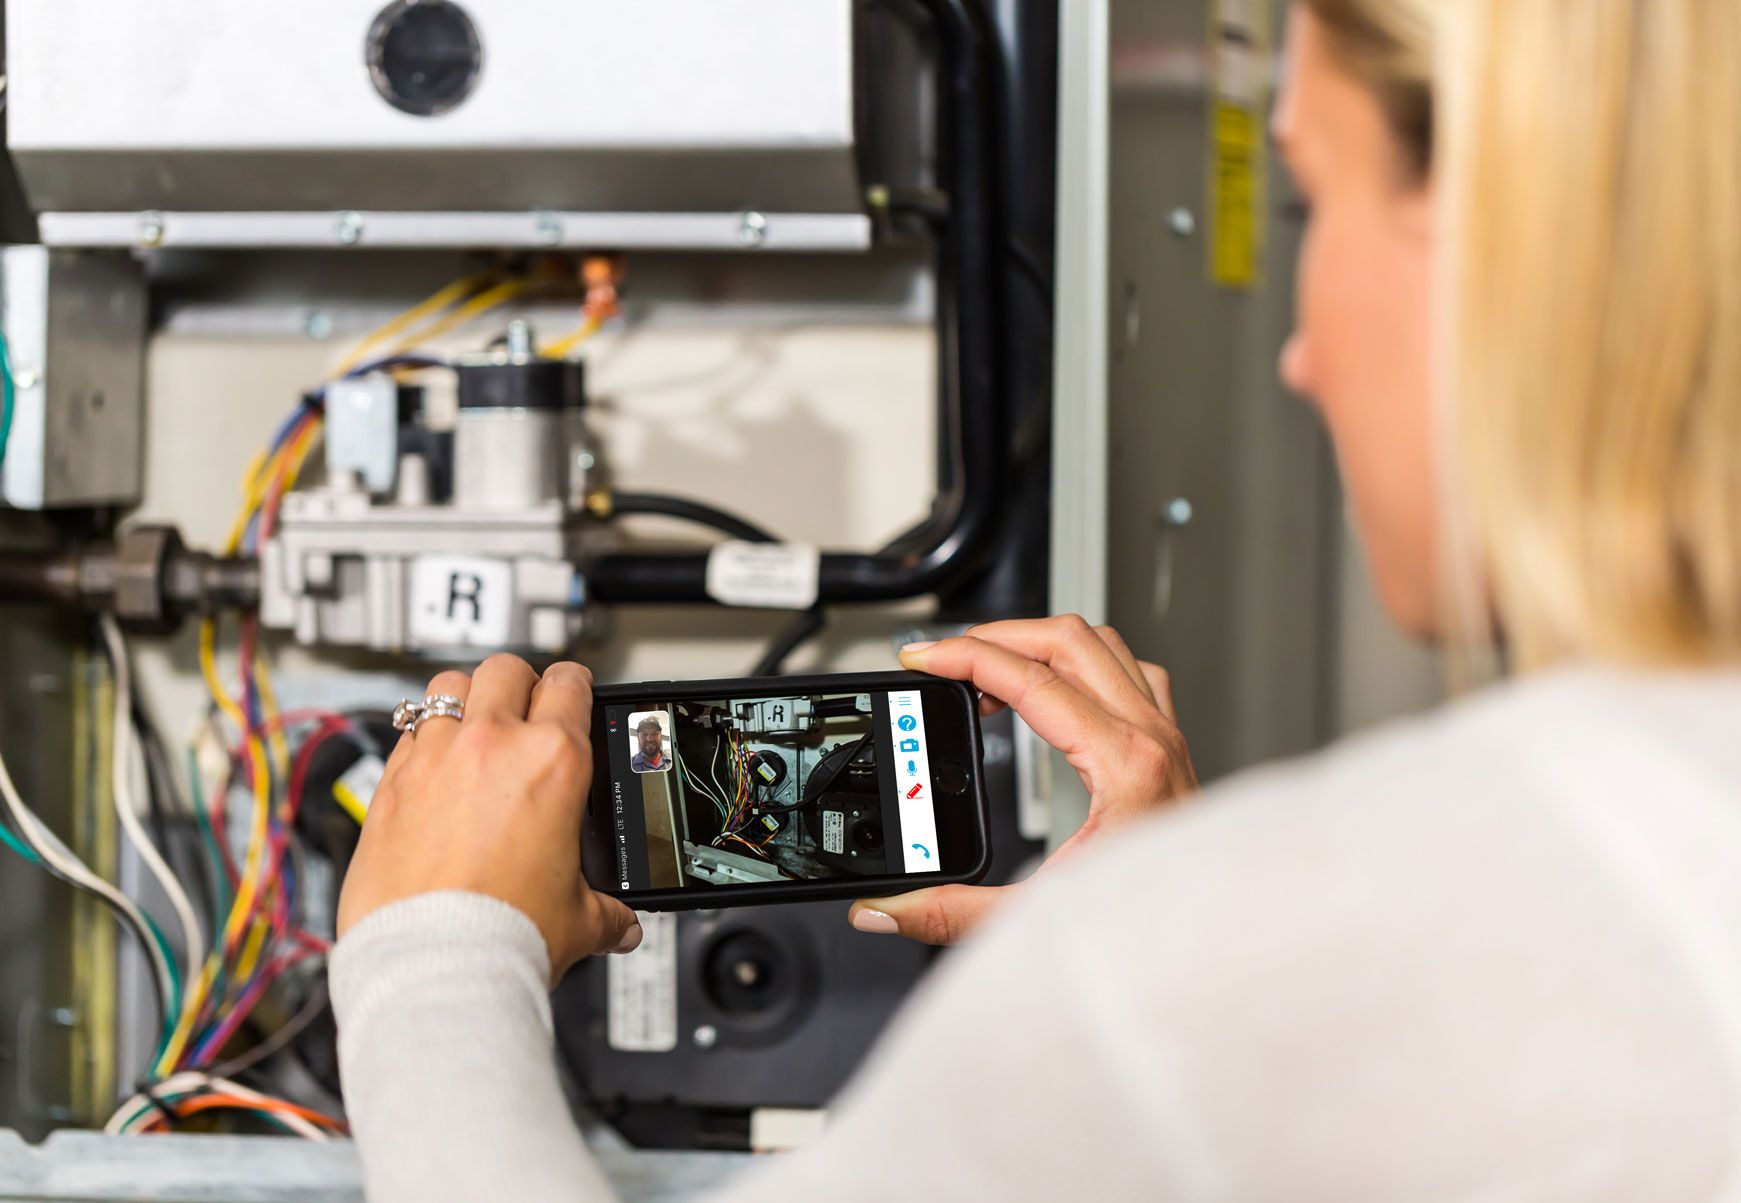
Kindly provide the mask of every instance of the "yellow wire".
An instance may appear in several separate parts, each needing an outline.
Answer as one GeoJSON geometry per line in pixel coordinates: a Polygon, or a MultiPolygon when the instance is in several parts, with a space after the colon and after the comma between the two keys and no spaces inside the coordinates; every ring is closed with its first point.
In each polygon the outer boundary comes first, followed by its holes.
{"type": "Polygon", "coordinates": [[[391,320],[364,338],[340,362],[333,372],[334,376],[344,376],[365,360],[373,346],[404,331],[417,323],[454,304],[472,292],[495,278],[496,272],[485,272],[458,280],[442,288],[420,303],[391,320]]]}
{"type": "Polygon", "coordinates": [[[251,929],[242,949],[232,981],[239,983],[248,982],[264,948],[266,938],[271,926],[256,916],[251,925],[251,929]]]}
{"type": "MultiPolygon", "coordinates": [[[[175,1030],[155,1070],[160,1077],[171,1071],[180,1059],[222,966],[222,950],[235,942],[252,913],[264,874],[264,858],[271,804],[266,748],[251,730],[240,706],[225,687],[216,668],[216,621],[207,618],[199,628],[199,664],[204,683],[222,713],[244,734],[249,752],[254,803],[248,846],[235,899],[225,921],[222,941],[217,941],[193,989],[187,993],[175,1030]]],[[[243,504],[225,540],[225,554],[234,554],[240,546],[252,517],[262,507],[282,468],[285,490],[293,485],[313,447],[320,424],[318,419],[274,452],[258,451],[245,467],[242,484],[243,504]]],[[[333,375],[342,376],[364,361],[371,348],[459,301],[495,276],[487,273],[453,282],[367,336],[341,362],[333,375]]],[[[485,290],[391,350],[392,355],[440,335],[516,297],[528,287],[526,280],[510,280],[485,290]]],[[[263,950],[265,928],[255,921],[238,960],[238,974],[244,979],[263,950]]],[[[263,717],[275,717],[279,711],[263,655],[257,651],[255,661],[263,717]]],[[[272,762],[283,767],[281,776],[288,778],[288,744],[282,731],[272,724],[272,762]]]]}
{"type": "MultiPolygon", "coordinates": [[[[477,289],[497,278],[497,272],[489,271],[461,278],[445,286],[364,337],[340,361],[333,371],[333,377],[343,377],[368,358],[371,350],[375,345],[446,309],[477,289]]],[[[270,478],[267,452],[262,448],[251,457],[244,469],[243,484],[245,492],[263,484],[270,478]]]]}
{"type": "Polygon", "coordinates": [[[551,358],[564,358],[577,347],[596,334],[601,324],[597,318],[587,317],[575,331],[543,348],[542,354],[551,358]]]}
{"type": "Polygon", "coordinates": [[[429,341],[518,296],[528,288],[528,281],[515,279],[506,281],[477,295],[436,322],[392,347],[387,354],[398,354],[429,341]]]}
{"type": "MultiPolygon", "coordinates": [[[[174,1033],[156,1070],[160,1076],[172,1070],[192,1035],[192,1029],[222,965],[222,949],[233,943],[253,909],[264,874],[264,859],[271,805],[266,746],[249,729],[247,718],[220,678],[216,664],[216,622],[207,618],[199,628],[199,664],[207,689],[223,714],[244,734],[249,748],[254,805],[248,847],[237,895],[225,920],[224,936],[208,960],[194,989],[189,992],[174,1033]]],[[[252,514],[264,501],[264,494],[278,474],[277,465],[282,464],[286,489],[294,482],[314,444],[318,424],[312,422],[268,460],[271,470],[245,488],[244,505],[225,547],[233,554],[252,514]]],[[[267,675],[260,676],[260,690],[263,712],[276,715],[278,707],[267,675]]],[[[273,763],[288,766],[288,747],[281,731],[273,730],[273,763]]],[[[257,960],[259,949],[251,937],[249,947],[257,960]]],[[[286,766],[281,771],[281,780],[289,774],[286,766]]],[[[264,665],[257,652],[256,668],[264,665]]]]}
{"type": "MultiPolygon", "coordinates": [[[[255,803],[247,853],[238,891],[225,923],[223,939],[216,941],[194,988],[187,993],[175,1030],[156,1067],[156,1076],[161,1077],[172,1071],[182,1055],[197,1019],[222,967],[222,950],[230,945],[239,931],[242,919],[252,911],[265,846],[270,802],[265,750],[256,735],[247,735],[255,803]]],[[[248,730],[244,715],[217,675],[215,659],[215,621],[208,619],[201,623],[199,635],[199,663],[207,687],[222,711],[242,730],[248,730]]]]}

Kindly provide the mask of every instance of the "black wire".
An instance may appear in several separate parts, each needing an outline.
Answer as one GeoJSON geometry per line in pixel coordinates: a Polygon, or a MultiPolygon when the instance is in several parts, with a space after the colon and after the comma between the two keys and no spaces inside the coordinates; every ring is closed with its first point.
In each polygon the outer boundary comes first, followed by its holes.
{"type": "Polygon", "coordinates": [[[132,720],[144,754],[149,812],[155,842],[173,868],[177,878],[192,887],[203,914],[214,914],[215,896],[210,864],[204,854],[198,834],[188,818],[180,818],[172,823],[171,816],[188,816],[190,811],[179,794],[162,737],[135,695],[132,713],[132,720]]]}
{"type": "Polygon", "coordinates": [[[777,814],[794,812],[812,805],[831,787],[848,765],[856,759],[865,745],[872,740],[874,732],[867,732],[852,745],[850,750],[836,762],[819,786],[814,778],[800,791],[798,800],[794,803],[776,806],[764,806],[759,809],[766,814],[777,814]]]}
{"type": "Polygon", "coordinates": [[[314,984],[308,996],[297,1013],[259,1043],[235,1057],[215,1066],[207,1072],[213,1077],[234,1079],[287,1048],[323,1014],[330,1004],[326,978],[323,973],[314,984]]]}
{"type": "Polygon", "coordinates": [[[135,1091],[139,1094],[163,1117],[166,1127],[173,1130],[180,1126],[180,1118],[169,1104],[157,1094],[157,1084],[142,1077],[135,1084],[135,1091]]]}
{"type": "Polygon", "coordinates": [[[776,543],[781,541],[771,533],[747,520],[708,504],[690,499],[664,494],[619,492],[611,494],[611,512],[617,515],[649,514],[660,515],[691,521],[745,541],[761,543],[776,543]]]}
{"type": "Polygon", "coordinates": [[[778,675],[782,671],[785,661],[804,643],[822,632],[828,622],[824,609],[818,604],[796,614],[791,620],[774,638],[748,675],[753,677],[778,675]]]}

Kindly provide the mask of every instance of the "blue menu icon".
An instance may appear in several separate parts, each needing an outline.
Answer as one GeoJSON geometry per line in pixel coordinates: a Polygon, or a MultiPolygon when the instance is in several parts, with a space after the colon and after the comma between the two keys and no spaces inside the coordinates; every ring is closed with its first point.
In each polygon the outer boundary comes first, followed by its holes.
{"type": "Polygon", "coordinates": [[[904,732],[911,732],[917,727],[917,721],[912,715],[903,715],[898,720],[897,726],[904,732]]]}
{"type": "Polygon", "coordinates": [[[916,761],[911,759],[907,761],[906,768],[908,775],[913,776],[917,775],[916,761]]]}
{"type": "Polygon", "coordinates": [[[909,738],[901,741],[899,745],[899,750],[904,753],[916,753],[920,747],[918,739],[909,738]]]}

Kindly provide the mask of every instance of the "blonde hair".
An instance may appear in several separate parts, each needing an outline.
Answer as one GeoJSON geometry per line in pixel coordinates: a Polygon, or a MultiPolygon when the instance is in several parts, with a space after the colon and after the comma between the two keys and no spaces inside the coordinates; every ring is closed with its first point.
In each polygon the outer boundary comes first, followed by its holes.
{"type": "Polygon", "coordinates": [[[1324,25],[1339,56],[1377,95],[1404,152],[1433,177],[1445,263],[1438,356],[1448,435],[1446,450],[1453,546],[1467,547],[1514,665],[1526,669],[1576,657],[1658,665],[1741,660],[1741,72],[1741,4],[1692,0],[1303,0],[1324,25]],[[1397,105],[1424,93],[1430,133],[1409,128],[1397,105]]]}

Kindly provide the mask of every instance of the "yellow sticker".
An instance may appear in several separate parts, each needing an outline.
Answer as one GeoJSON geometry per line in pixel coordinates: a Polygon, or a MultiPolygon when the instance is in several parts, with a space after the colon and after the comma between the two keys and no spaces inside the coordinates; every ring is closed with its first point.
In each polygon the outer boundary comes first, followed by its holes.
{"type": "Polygon", "coordinates": [[[1210,275],[1212,282],[1225,288],[1251,290],[1259,284],[1263,254],[1266,150],[1264,127],[1271,59],[1268,0],[1216,0],[1211,12],[1211,57],[1214,68],[1212,101],[1210,106],[1209,235],[1210,275]]]}

